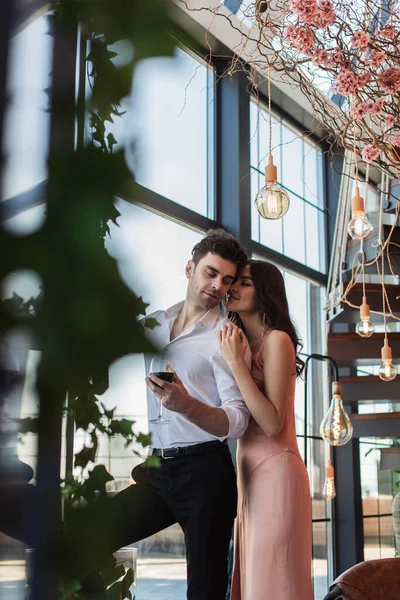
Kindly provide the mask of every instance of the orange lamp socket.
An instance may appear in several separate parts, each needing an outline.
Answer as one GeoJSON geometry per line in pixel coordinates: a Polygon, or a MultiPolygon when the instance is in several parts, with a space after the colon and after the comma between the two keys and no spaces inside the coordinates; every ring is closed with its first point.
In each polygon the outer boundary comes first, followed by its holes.
{"type": "Polygon", "coordinates": [[[366,296],[363,296],[363,301],[361,306],[360,307],[360,317],[362,320],[366,320],[370,318],[370,308],[366,301],[366,296]]]}
{"type": "Polygon", "coordinates": [[[333,479],[334,477],[334,467],[332,466],[331,459],[328,459],[326,469],[326,478],[330,478],[333,479]]]}
{"type": "Polygon", "coordinates": [[[355,194],[353,198],[352,199],[352,211],[353,215],[361,214],[365,214],[365,209],[364,200],[360,195],[360,191],[358,186],[356,186],[355,190],[355,194]]]}
{"type": "Polygon", "coordinates": [[[388,343],[387,337],[385,337],[384,344],[384,345],[381,350],[381,354],[382,360],[385,363],[390,363],[392,360],[392,350],[388,343]]]}
{"type": "Polygon", "coordinates": [[[266,183],[271,183],[273,184],[277,182],[277,167],[274,165],[273,160],[273,156],[269,154],[269,162],[267,166],[265,168],[265,179],[266,183]]]}

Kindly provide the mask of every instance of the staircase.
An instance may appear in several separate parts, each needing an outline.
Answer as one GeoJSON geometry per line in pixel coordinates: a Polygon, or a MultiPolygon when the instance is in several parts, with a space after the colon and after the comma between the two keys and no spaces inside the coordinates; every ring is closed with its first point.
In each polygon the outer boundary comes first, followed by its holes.
{"type": "Polygon", "coordinates": [[[375,195],[375,201],[366,199],[366,207],[373,229],[362,244],[365,264],[364,286],[361,276],[346,296],[349,303],[356,307],[361,305],[364,292],[371,312],[371,320],[375,326],[375,333],[369,338],[361,338],[356,332],[356,326],[360,319],[359,308],[353,308],[344,302],[338,303],[354,273],[354,267],[361,261],[360,242],[349,237],[347,233],[347,224],[350,217],[350,203],[353,192],[351,161],[345,161],[345,169],[339,197],[339,205],[328,284],[327,323],[328,327],[327,354],[338,362],[344,406],[348,406],[354,429],[354,437],[400,437],[400,361],[400,322],[392,318],[387,319],[388,340],[393,356],[393,364],[397,366],[399,374],[392,382],[384,382],[375,374],[381,362],[381,350],[384,340],[384,321],[382,313],[383,304],[381,278],[382,263],[367,265],[375,259],[379,241],[385,242],[391,232],[390,257],[384,260],[385,289],[393,316],[400,318],[400,227],[396,221],[394,191],[400,191],[399,181],[395,180],[390,181],[390,191],[392,195],[381,198],[382,208],[390,212],[380,212],[379,196],[375,195]],[[357,414],[360,403],[364,405],[362,414],[357,414]],[[379,404],[385,405],[379,413],[379,404]]]}

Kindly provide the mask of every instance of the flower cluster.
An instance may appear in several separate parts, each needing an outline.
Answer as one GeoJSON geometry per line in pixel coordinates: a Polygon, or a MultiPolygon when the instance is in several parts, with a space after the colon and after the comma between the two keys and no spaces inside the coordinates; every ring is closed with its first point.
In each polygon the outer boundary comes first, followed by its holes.
{"type": "Polygon", "coordinates": [[[359,80],[356,74],[348,68],[345,68],[340,71],[336,81],[335,87],[337,91],[341,94],[345,96],[352,95],[357,89],[359,85],[359,80]]]}
{"type": "Polygon", "coordinates": [[[381,29],[377,31],[376,36],[385,39],[392,39],[396,36],[396,31],[394,27],[390,25],[386,25],[381,29]]]}
{"type": "Polygon", "coordinates": [[[374,161],[379,156],[379,152],[378,151],[375,147],[371,145],[366,145],[363,149],[361,154],[362,158],[365,162],[370,163],[374,161]]]}
{"type": "Polygon", "coordinates": [[[384,51],[380,50],[373,50],[369,55],[365,62],[367,66],[369,66],[377,68],[386,60],[387,56],[387,55],[384,51]]]}
{"type": "Polygon", "coordinates": [[[368,47],[371,40],[370,35],[367,33],[362,31],[358,31],[356,32],[355,32],[351,39],[351,43],[353,47],[354,48],[358,49],[361,51],[365,51],[369,48],[368,47]]]}
{"type": "Polygon", "coordinates": [[[318,28],[325,28],[333,24],[336,20],[333,4],[330,0],[322,0],[318,3],[314,0],[293,0],[292,9],[295,14],[305,23],[312,25],[318,28]]]}
{"type": "Polygon", "coordinates": [[[306,26],[300,27],[294,25],[290,25],[285,28],[284,35],[287,41],[291,42],[294,48],[300,53],[309,54],[310,50],[314,48],[314,38],[312,30],[306,26]]]}
{"type": "Polygon", "coordinates": [[[400,67],[390,67],[379,74],[378,81],[384,91],[389,94],[394,94],[400,90],[400,67]]]}
{"type": "Polygon", "coordinates": [[[375,102],[371,101],[369,102],[361,102],[352,108],[352,114],[354,118],[358,120],[363,119],[368,112],[372,116],[378,116],[382,113],[384,105],[384,99],[379,98],[375,102]]]}

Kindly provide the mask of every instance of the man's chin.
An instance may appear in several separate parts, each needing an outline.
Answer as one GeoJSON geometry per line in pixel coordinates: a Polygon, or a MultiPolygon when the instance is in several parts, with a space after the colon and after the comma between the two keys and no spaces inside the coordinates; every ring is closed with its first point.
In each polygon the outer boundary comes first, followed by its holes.
{"type": "Polygon", "coordinates": [[[206,294],[203,294],[201,298],[201,302],[204,307],[209,309],[213,308],[219,304],[222,300],[220,298],[216,298],[206,294]]]}

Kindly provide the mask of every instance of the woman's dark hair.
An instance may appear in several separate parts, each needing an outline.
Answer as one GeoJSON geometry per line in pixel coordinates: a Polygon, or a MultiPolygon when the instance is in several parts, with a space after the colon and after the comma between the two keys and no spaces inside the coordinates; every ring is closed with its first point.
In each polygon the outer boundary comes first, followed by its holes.
{"type": "Polygon", "coordinates": [[[247,263],[248,257],[246,252],[236,238],[221,228],[208,230],[205,237],[192,248],[192,259],[196,266],[200,260],[210,252],[219,256],[236,264],[238,274],[241,271],[247,263]]]}
{"type": "MultiPolygon", "coordinates": [[[[296,329],[290,317],[286,291],[283,277],[279,269],[274,265],[268,262],[260,260],[252,260],[246,263],[250,265],[250,272],[255,290],[259,310],[265,320],[265,325],[274,330],[280,330],[286,332],[290,337],[294,347],[296,355],[296,369],[297,375],[300,375],[304,367],[304,363],[298,355],[302,348],[303,344],[299,337],[296,329]]],[[[244,330],[244,326],[241,322],[239,315],[233,313],[229,313],[229,317],[239,326],[244,330]]]]}

